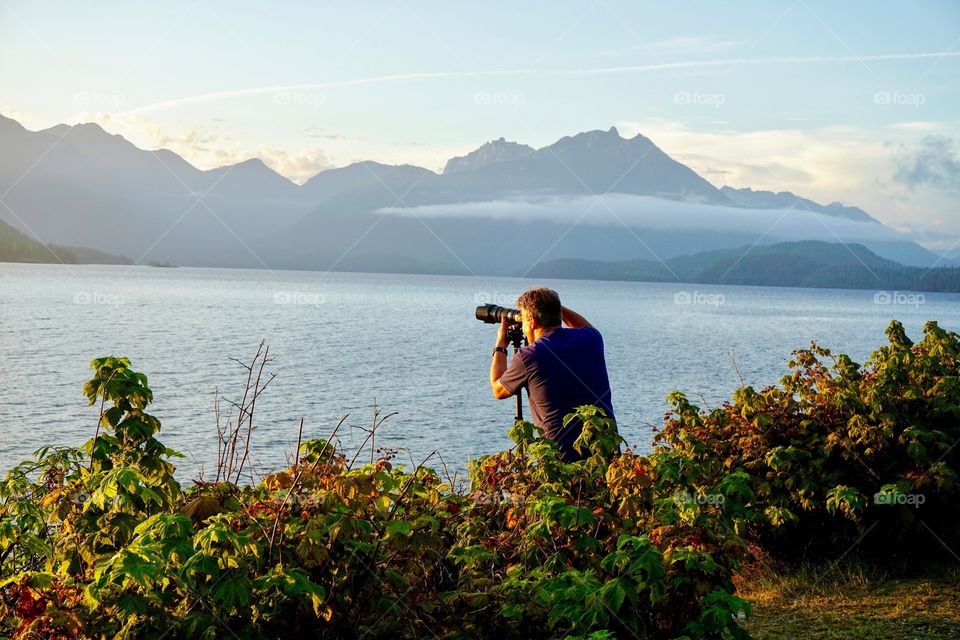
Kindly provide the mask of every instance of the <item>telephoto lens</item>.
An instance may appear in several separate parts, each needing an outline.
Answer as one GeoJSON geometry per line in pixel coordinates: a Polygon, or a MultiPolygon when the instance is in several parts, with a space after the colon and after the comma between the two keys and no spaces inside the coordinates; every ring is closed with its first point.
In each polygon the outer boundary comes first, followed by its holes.
{"type": "Polygon", "coordinates": [[[495,324],[499,324],[505,317],[510,323],[519,324],[522,322],[520,310],[508,308],[492,304],[487,304],[476,307],[476,318],[486,323],[495,324]]]}

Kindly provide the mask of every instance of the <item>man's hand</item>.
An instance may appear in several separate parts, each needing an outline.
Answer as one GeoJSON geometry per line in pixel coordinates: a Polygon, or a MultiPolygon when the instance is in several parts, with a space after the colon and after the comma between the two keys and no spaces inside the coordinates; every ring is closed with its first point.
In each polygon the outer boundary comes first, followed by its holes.
{"type": "MultiPolygon", "coordinates": [[[[498,399],[503,399],[512,395],[500,382],[499,379],[503,375],[507,368],[507,357],[505,353],[498,352],[494,352],[490,372],[490,381],[494,397],[498,399]]],[[[513,324],[504,318],[499,326],[495,347],[506,349],[509,343],[507,335],[510,328],[513,324]]]]}
{"type": "Polygon", "coordinates": [[[497,340],[495,346],[498,347],[506,348],[509,343],[508,337],[508,330],[515,324],[510,322],[504,317],[501,322],[500,326],[498,328],[497,340]]]}
{"type": "Polygon", "coordinates": [[[592,326],[585,318],[572,310],[562,306],[561,308],[562,322],[572,328],[579,328],[592,326]]]}

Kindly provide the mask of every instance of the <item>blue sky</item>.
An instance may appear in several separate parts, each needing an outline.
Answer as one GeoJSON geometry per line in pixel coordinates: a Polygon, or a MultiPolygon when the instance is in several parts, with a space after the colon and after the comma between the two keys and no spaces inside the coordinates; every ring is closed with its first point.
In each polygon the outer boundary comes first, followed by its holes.
{"type": "Polygon", "coordinates": [[[579,131],[617,126],[625,137],[642,133],[715,184],[791,191],[818,200],[857,204],[890,226],[910,230],[928,246],[946,249],[960,236],[960,82],[960,3],[818,2],[645,3],[616,1],[441,3],[410,0],[318,3],[182,2],[6,2],[0,5],[0,112],[35,130],[62,122],[94,121],[145,148],[169,147],[203,169],[257,156],[298,182],[322,169],[363,159],[418,164],[439,171],[446,159],[501,136],[538,147],[579,131]]]}

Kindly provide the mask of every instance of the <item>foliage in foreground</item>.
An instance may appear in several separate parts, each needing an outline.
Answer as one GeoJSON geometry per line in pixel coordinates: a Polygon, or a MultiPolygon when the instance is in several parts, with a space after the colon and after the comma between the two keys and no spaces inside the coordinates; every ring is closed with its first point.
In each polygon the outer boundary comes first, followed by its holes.
{"type": "Polygon", "coordinates": [[[101,431],[81,449],[44,449],[9,473],[0,487],[0,631],[15,638],[420,637],[608,637],[695,638],[746,637],[735,622],[750,606],[733,595],[731,577],[746,546],[737,533],[735,498],[742,489],[739,477],[720,478],[709,490],[731,496],[725,505],[693,500],[692,469],[677,452],[663,451],[648,458],[618,451],[622,441],[610,421],[592,406],[579,409],[585,426],[579,443],[593,454],[580,464],[562,464],[555,445],[529,423],[519,422],[511,432],[517,447],[471,464],[471,493],[462,495],[423,464],[408,470],[386,458],[355,468],[331,440],[309,440],[300,447],[295,464],[251,487],[225,482],[198,484],[184,493],[173,477],[172,452],[155,439],[160,423],[144,410],[153,398],[144,375],[132,371],[126,358],[95,359],[95,375],[84,387],[91,404],[101,402],[101,431]]]}
{"type": "Polygon", "coordinates": [[[737,621],[750,614],[750,604],[735,596],[733,578],[750,545],[763,556],[816,558],[854,555],[912,560],[960,543],[960,523],[949,503],[957,498],[957,444],[960,438],[960,337],[929,322],[915,345],[896,321],[887,330],[889,341],[863,367],[816,345],[798,352],[780,388],[742,388],[722,407],[704,412],[678,393],[670,395],[674,408],[648,457],[620,451],[622,440],[598,408],[578,409],[584,428],[578,444],[593,454],[584,462],[563,464],[553,443],[529,422],[516,423],[510,434],[517,446],[470,464],[470,493],[464,494],[423,463],[407,470],[388,456],[356,468],[331,438],[304,442],[293,465],[250,487],[231,482],[199,483],[184,492],[173,478],[172,452],[155,439],[161,425],[144,410],[153,398],[146,381],[124,358],[95,359],[85,395],[101,407],[101,431],[81,449],[45,449],[10,472],[0,486],[0,632],[18,638],[411,637],[747,638],[737,621]]]}
{"type": "Polygon", "coordinates": [[[684,456],[698,468],[705,483],[734,474],[742,478],[752,497],[745,505],[753,539],[775,557],[814,559],[853,551],[862,558],[903,563],[924,559],[947,559],[951,563],[960,544],[960,518],[957,514],[960,420],[960,336],[928,321],[922,339],[914,345],[896,320],[887,329],[888,345],[878,349],[864,366],[816,345],[795,352],[790,374],[782,378],[780,387],[738,389],[731,402],[710,411],[702,410],[677,391],[670,395],[674,410],[657,439],[661,446],[684,456]]]}

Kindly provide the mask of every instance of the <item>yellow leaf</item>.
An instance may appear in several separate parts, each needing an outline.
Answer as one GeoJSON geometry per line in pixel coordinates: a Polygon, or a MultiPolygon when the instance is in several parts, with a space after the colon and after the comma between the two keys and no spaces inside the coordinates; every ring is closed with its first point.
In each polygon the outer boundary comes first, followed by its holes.
{"type": "Polygon", "coordinates": [[[266,488],[272,491],[288,488],[292,485],[293,479],[289,471],[281,471],[267,476],[264,478],[263,483],[266,488]]]}
{"type": "Polygon", "coordinates": [[[40,507],[44,509],[48,508],[59,500],[61,491],[58,489],[46,494],[40,502],[40,507]]]}

